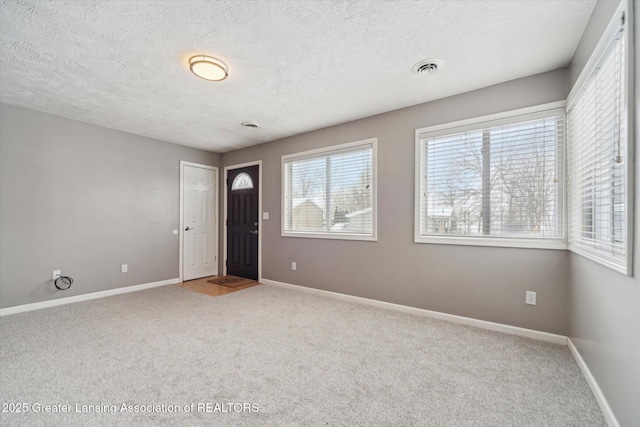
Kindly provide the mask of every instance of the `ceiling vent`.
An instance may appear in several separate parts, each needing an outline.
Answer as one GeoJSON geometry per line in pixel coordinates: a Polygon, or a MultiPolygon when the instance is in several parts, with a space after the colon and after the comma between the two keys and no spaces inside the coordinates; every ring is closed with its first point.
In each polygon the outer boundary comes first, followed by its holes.
{"type": "Polygon", "coordinates": [[[258,124],[245,121],[246,122],[242,122],[241,125],[246,128],[250,128],[254,129],[259,127],[259,125],[258,124]]]}
{"type": "Polygon", "coordinates": [[[435,59],[427,59],[422,61],[421,61],[414,65],[413,68],[414,73],[420,76],[426,76],[435,73],[438,69],[442,68],[443,63],[439,60],[435,59]]]}

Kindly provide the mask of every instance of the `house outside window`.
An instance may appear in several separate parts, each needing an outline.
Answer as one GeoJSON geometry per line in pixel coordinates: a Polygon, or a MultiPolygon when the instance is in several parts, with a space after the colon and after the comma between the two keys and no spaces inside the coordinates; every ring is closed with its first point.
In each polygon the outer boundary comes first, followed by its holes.
{"type": "Polygon", "coordinates": [[[416,130],[416,212],[415,241],[419,243],[432,243],[501,246],[554,248],[559,249],[566,248],[564,237],[563,185],[564,147],[564,103],[555,103],[511,112],[425,128],[416,130]]]}
{"type": "Polygon", "coordinates": [[[283,156],[282,161],[283,202],[282,235],[288,237],[326,238],[356,240],[376,240],[377,233],[376,202],[376,152],[377,142],[375,138],[326,148],[283,156]]]}

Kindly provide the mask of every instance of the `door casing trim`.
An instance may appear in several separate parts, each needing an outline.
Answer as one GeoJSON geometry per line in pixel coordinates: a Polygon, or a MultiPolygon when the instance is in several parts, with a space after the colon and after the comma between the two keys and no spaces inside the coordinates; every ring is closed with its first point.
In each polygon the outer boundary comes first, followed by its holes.
{"type": "Polygon", "coordinates": [[[259,225],[258,242],[258,281],[262,281],[262,239],[263,229],[262,206],[263,186],[262,179],[262,160],[248,162],[224,167],[224,180],[221,181],[221,188],[223,188],[223,220],[222,224],[223,232],[222,244],[223,248],[223,253],[221,259],[223,275],[227,275],[227,268],[226,264],[227,258],[227,202],[228,196],[227,191],[228,185],[227,187],[228,171],[238,169],[250,166],[258,166],[258,218],[259,225]]]}
{"type": "Polygon", "coordinates": [[[179,273],[178,278],[179,282],[183,282],[183,264],[184,224],[184,167],[189,166],[212,170],[213,170],[216,181],[218,184],[217,193],[214,199],[215,208],[214,209],[218,223],[218,227],[216,227],[214,243],[216,262],[216,276],[219,271],[219,203],[219,168],[214,166],[207,165],[180,160],[179,165],[180,163],[180,169],[179,214],[179,273]]]}

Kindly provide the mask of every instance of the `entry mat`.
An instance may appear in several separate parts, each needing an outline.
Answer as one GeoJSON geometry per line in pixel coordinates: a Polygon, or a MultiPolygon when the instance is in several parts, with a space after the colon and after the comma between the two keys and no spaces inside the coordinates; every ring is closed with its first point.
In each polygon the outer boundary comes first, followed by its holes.
{"type": "Polygon", "coordinates": [[[250,284],[254,284],[258,282],[253,280],[241,277],[226,275],[228,276],[219,276],[207,281],[211,283],[224,286],[234,288],[250,284]]]}

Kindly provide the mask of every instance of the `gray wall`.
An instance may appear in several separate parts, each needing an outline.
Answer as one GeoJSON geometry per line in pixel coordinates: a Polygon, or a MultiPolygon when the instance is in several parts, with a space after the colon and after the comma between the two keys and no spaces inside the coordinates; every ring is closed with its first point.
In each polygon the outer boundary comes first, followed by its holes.
{"type": "Polygon", "coordinates": [[[603,31],[606,29],[615,11],[620,4],[620,0],[598,0],[593,11],[584,33],[572,59],[569,69],[570,83],[570,87],[573,86],[590,57],[593,50],[599,41],[603,31]]]}
{"type": "Polygon", "coordinates": [[[257,160],[263,160],[263,210],[270,212],[270,218],[263,223],[263,278],[331,291],[566,335],[568,331],[566,319],[568,253],[564,251],[422,244],[413,243],[414,191],[414,132],[416,128],[566,99],[567,93],[568,69],[562,69],[439,100],[224,154],[220,157],[222,166],[257,160]],[[369,242],[280,237],[281,197],[281,155],[358,140],[378,137],[378,242],[369,242]],[[526,290],[538,291],[538,306],[529,306],[524,304],[526,290]],[[291,261],[297,261],[297,271],[291,271],[291,261]]]}
{"type": "MultiPolygon", "coordinates": [[[[569,309],[569,335],[590,369],[622,426],[638,425],[640,418],[640,309],[640,248],[638,244],[640,227],[640,185],[638,178],[640,171],[637,142],[640,135],[640,104],[637,95],[635,101],[635,137],[636,157],[635,168],[635,211],[634,277],[626,277],[575,254],[570,255],[569,309]]],[[[578,50],[591,53],[619,2],[598,2],[578,50]]],[[[577,76],[584,66],[586,59],[572,62],[570,75],[577,76]]],[[[640,7],[636,7],[634,15],[636,24],[640,22],[640,7]]],[[[635,35],[636,52],[640,42],[640,32],[636,30],[635,35]]],[[[640,74],[635,73],[635,88],[640,87],[640,74]]]]}
{"type": "Polygon", "coordinates": [[[218,166],[219,155],[3,104],[0,109],[0,307],[6,307],[169,279],[178,277],[179,249],[178,237],[171,233],[179,227],[179,161],[184,160],[218,166]],[[75,279],[75,284],[67,291],[56,291],[50,279],[53,269],[60,269],[75,279]],[[129,273],[123,275],[120,270],[123,263],[129,264],[129,273]]]}

